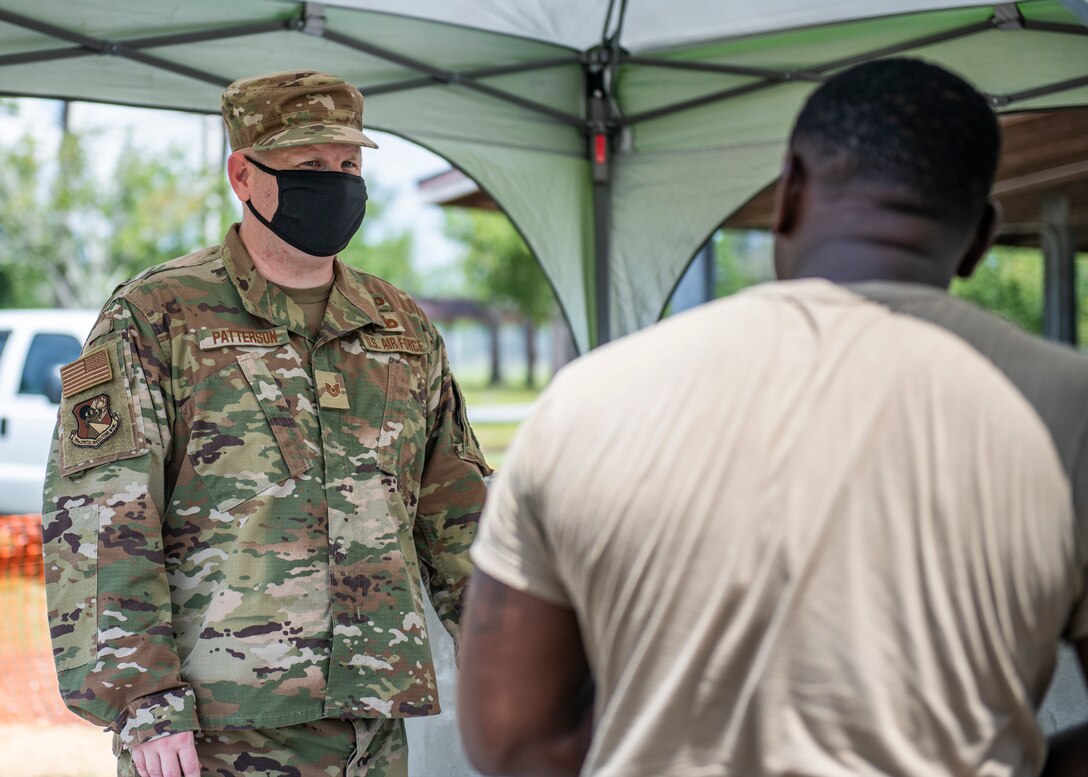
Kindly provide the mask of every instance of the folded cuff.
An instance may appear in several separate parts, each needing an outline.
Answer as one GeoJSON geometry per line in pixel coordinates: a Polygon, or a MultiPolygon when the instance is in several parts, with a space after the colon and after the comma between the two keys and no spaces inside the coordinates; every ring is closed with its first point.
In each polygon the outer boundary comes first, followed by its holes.
{"type": "Polygon", "coordinates": [[[129,703],[124,711],[107,729],[114,732],[114,754],[119,755],[121,750],[178,732],[199,730],[200,726],[196,711],[195,695],[189,685],[141,697],[129,703]]]}

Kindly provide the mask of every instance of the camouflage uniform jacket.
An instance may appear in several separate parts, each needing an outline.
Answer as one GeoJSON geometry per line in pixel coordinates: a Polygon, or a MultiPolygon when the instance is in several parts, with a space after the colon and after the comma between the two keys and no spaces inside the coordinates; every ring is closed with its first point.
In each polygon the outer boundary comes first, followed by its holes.
{"type": "Polygon", "coordinates": [[[80,359],[62,370],[63,396],[45,489],[43,527],[51,635],[62,695],[74,713],[116,731],[115,749],[181,730],[274,727],[325,718],[421,716],[439,712],[421,592],[426,586],[439,615],[455,637],[470,563],[468,553],[484,498],[487,469],[466,417],[439,335],[410,297],[381,280],[335,262],[335,281],[319,337],[307,338],[302,310],[258,273],[233,226],[223,244],[153,268],[120,287],[105,306],[80,359]]]}

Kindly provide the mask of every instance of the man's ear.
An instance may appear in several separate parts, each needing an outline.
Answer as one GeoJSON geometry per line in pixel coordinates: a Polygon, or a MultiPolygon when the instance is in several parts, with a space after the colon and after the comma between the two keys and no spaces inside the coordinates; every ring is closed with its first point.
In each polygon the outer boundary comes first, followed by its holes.
{"type": "Polygon", "coordinates": [[[249,200],[252,195],[251,186],[251,173],[245,157],[241,151],[234,151],[228,156],[226,165],[228,181],[239,200],[243,202],[249,200]]]}
{"type": "Polygon", "coordinates": [[[984,257],[994,241],[1002,222],[1002,212],[1000,203],[993,198],[989,198],[985,206],[983,213],[976,226],[970,242],[960,260],[956,270],[956,276],[964,278],[970,277],[984,257]]]}
{"type": "Polygon", "coordinates": [[[772,226],[773,234],[788,238],[796,227],[803,212],[804,196],[808,175],[804,161],[790,148],[785,158],[782,171],[776,190],[772,226]]]}

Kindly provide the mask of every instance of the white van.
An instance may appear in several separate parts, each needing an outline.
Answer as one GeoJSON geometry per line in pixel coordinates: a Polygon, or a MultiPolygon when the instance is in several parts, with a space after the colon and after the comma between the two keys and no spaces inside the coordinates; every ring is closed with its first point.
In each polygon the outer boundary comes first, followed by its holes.
{"type": "Polygon", "coordinates": [[[59,368],[78,358],[84,341],[96,319],[97,312],[84,310],[0,310],[0,514],[40,513],[45,469],[61,393],[59,368]]]}

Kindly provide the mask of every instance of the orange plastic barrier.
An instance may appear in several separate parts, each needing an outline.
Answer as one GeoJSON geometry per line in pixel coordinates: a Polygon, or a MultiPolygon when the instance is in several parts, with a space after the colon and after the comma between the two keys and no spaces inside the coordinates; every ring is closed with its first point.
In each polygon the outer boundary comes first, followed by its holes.
{"type": "Polygon", "coordinates": [[[41,549],[41,516],[37,514],[0,515],[0,612],[3,616],[0,620],[0,726],[9,723],[28,723],[73,722],[79,719],[66,710],[60,698],[51,651],[46,614],[46,600],[41,549]]]}
{"type": "Polygon", "coordinates": [[[43,574],[41,536],[41,526],[42,516],[38,514],[25,514],[21,515],[0,515],[0,577],[19,575],[41,578],[43,574]]]}

